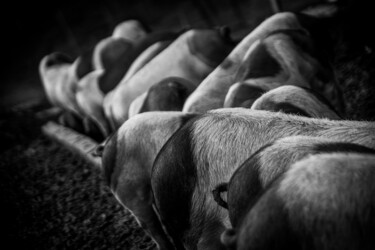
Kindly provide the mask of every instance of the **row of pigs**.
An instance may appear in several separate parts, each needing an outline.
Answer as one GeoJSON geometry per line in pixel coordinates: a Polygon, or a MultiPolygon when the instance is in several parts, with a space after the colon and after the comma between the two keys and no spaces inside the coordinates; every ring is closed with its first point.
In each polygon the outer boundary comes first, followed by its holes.
{"type": "Polygon", "coordinates": [[[54,53],[43,58],[40,65],[40,73],[48,97],[52,104],[66,110],[62,122],[74,128],[82,127],[84,133],[99,132],[104,140],[95,153],[102,158],[102,171],[106,181],[117,200],[134,215],[140,225],[152,238],[160,249],[371,249],[375,247],[375,221],[372,213],[375,203],[372,178],[375,161],[375,124],[371,122],[344,120],[345,114],[341,91],[329,63],[329,47],[322,46],[316,33],[323,20],[301,14],[284,12],[276,14],[268,18],[239,42],[232,41],[228,29],[192,29],[169,33],[148,33],[136,21],[127,21],[116,27],[111,37],[102,40],[94,49],[92,55],[83,55],[73,61],[58,53],[54,53]],[[84,62],[92,61],[93,68],[84,62]]]}
{"type": "Polygon", "coordinates": [[[141,112],[157,110],[181,110],[185,112],[205,112],[209,110],[224,107],[250,107],[259,96],[268,91],[284,85],[292,85],[310,89],[327,99],[336,112],[343,112],[341,92],[326,58],[319,43],[315,42],[319,36],[309,32],[321,23],[313,17],[288,13],[281,13],[268,18],[239,42],[232,41],[228,27],[213,29],[185,29],[181,31],[147,32],[139,22],[131,20],[119,24],[114,30],[112,36],[103,39],[92,49],[73,60],[63,53],[57,52],[45,56],[40,62],[39,69],[45,91],[50,102],[66,111],[60,123],[89,135],[96,134],[99,140],[105,138],[130,117],[141,112]]]}

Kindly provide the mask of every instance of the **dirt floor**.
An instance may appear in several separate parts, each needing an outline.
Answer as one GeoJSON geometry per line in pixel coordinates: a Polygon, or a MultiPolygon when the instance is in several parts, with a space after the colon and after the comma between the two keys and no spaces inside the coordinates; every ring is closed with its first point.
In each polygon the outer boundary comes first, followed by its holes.
{"type": "Polygon", "coordinates": [[[5,239],[2,249],[151,249],[155,247],[154,243],[144,233],[130,213],[123,209],[117,202],[102,179],[101,172],[64,148],[42,135],[40,127],[46,120],[37,120],[34,116],[36,110],[45,105],[40,105],[31,109],[6,112],[1,113],[0,128],[1,149],[0,174],[0,189],[2,238],[5,239]]]}

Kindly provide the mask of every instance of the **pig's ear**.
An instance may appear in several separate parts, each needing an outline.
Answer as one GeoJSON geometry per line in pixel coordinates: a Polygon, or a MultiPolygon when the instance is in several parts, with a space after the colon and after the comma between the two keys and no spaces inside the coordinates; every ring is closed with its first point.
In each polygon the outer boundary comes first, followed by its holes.
{"type": "Polygon", "coordinates": [[[223,192],[227,192],[228,183],[222,183],[217,186],[216,187],[212,192],[214,199],[217,203],[219,205],[227,209],[228,209],[228,205],[226,201],[224,201],[221,195],[223,192]]]}

